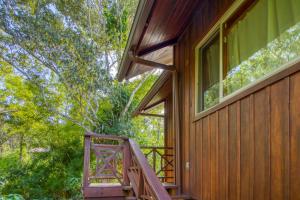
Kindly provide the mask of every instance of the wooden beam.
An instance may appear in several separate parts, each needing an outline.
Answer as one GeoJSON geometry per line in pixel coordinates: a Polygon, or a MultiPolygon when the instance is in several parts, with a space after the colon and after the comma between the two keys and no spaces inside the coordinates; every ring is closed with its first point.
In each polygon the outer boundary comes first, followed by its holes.
{"type": "Polygon", "coordinates": [[[144,49],[138,52],[138,56],[142,56],[153,52],[166,47],[168,46],[172,46],[176,44],[177,42],[177,38],[176,38],[166,41],[160,43],[150,47],[151,48],[144,49]]]}
{"type": "Polygon", "coordinates": [[[136,63],[140,64],[154,68],[157,68],[169,71],[175,71],[175,67],[171,65],[167,65],[163,64],[148,60],[146,60],[142,58],[135,56],[131,50],[129,53],[128,51],[128,55],[130,59],[130,60],[136,63]]]}
{"type": "Polygon", "coordinates": [[[145,113],[139,113],[139,115],[148,116],[156,117],[160,117],[164,118],[166,116],[164,115],[157,114],[145,113]]]}

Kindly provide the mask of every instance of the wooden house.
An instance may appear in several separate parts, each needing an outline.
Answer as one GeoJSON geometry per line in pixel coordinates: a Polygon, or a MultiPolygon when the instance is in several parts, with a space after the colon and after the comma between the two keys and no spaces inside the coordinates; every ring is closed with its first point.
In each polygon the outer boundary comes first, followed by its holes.
{"type": "MultiPolygon", "coordinates": [[[[171,175],[178,197],[202,200],[257,200],[261,199],[284,200],[300,200],[300,33],[300,0],[140,0],[118,75],[119,81],[137,76],[158,67],[164,71],[136,110],[135,114],[147,115],[149,109],[163,102],[165,107],[165,145],[174,156],[174,170],[171,175]]],[[[146,175],[147,187],[134,192],[136,197],[142,199],[169,199],[158,194],[162,187],[156,181],[152,182],[146,175]],[[153,192],[147,193],[147,188],[153,192]],[[150,185],[155,185],[153,189],[150,185]]],[[[133,185],[132,177],[127,184],[133,185]]],[[[137,154],[131,150],[131,156],[137,154]]],[[[140,174],[146,172],[141,169],[140,174]]]]}

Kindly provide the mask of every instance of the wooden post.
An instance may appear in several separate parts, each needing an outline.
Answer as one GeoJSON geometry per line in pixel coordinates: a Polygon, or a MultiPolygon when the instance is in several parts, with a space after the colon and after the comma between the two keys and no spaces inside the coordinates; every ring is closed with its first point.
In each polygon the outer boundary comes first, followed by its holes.
{"type": "Polygon", "coordinates": [[[84,188],[89,186],[89,175],[90,159],[90,151],[91,141],[91,137],[87,135],[85,135],[84,138],[84,161],[83,178],[83,186],[84,188]]]}
{"type": "Polygon", "coordinates": [[[181,180],[180,155],[180,132],[179,107],[179,98],[178,91],[179,93],[178,80],[178,72],[176,71],[175,70],[172,74],[172,83],[173,103],[173,125],[173,129],[175,133],[175,180],[176,184],[178,187],[177,193],[180,194],[181,192],[181,180]]]}
{"type": "Polygon", "coordinates": [[[123,184],[126,185],[130,185],[130,181],[128,175],[128,170],[130,166],[131,157],[130,148],[128,140],[124,140],[123,157],[123,184]]]}

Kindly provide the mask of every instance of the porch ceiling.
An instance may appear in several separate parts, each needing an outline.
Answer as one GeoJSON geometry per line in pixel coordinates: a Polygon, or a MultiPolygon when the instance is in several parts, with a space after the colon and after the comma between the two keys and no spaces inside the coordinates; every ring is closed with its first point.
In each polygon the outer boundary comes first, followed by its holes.
{"type": "Polygon", "coordinates": [[[200,0],[140,0],[125,51],[123,55],[121,65],[118,74],[118,80],[128,79],[135,76],[143,73],[152,69],[151,67],[133,63],[129,58],[128,52],[133,51],[136,55],[148,60],[154,61],[160,63],[169,65],[173,65],[173,46],[176,42],[178,38],[184,30],[188,23],[188,20],[197,4],[200,0]]]}

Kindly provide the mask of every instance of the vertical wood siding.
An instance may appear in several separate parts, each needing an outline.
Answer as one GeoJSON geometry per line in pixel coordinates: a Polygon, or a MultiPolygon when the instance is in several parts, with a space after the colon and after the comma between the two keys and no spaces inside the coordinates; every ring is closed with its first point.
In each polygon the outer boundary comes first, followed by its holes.
{"type": "Polygon", "coordinates": [[[172,178],[168,178],[164,181],[172,183],[176,182],[175,181],[175,164],[176,166],[175,159],[175,135],[173,129],[172,123],[173,111],[172,112],[173,105],[172,98],[172,94],[171,94],[166,98],[165,103],[165,119],[164,117],[165,124],[164,122],[165,128],[164,126],[165,130],[164,146],[167,147],[173,147],[173,149],[166,150],[165,154],[166,153],[168,155],[174,155],[174,157],[171,157],[169,156],[165,158],[174,166],[172,167],[171,165],[167,165],[166,169],[165,176],[170,177],[174,177],[172,178]]]}
{"type": "Polygon", "coordinates": [[[233,0],[204,0],[194,14],[192,21],[175,48],[175,64],[179,72],[180,100],[181,154],[182,184],[183,192],[191,194],[195,199],[212,200],[300,200],[300,72],[296,72],[281,79],[210,114],[196,121],[193,121],[195,106],[194,94],[195,82],[195,58],[195,47],[219,18],[232,4],[233,0]]]}

